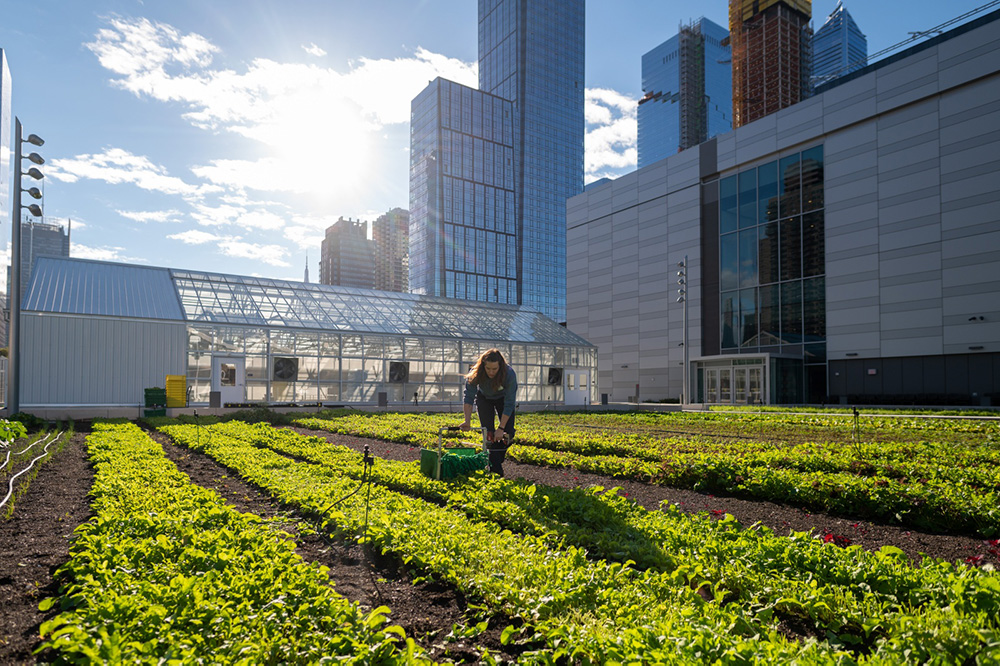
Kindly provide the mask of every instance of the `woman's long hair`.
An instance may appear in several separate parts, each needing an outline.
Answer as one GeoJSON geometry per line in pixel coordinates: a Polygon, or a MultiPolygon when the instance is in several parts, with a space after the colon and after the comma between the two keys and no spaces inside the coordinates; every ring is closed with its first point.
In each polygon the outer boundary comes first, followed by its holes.
{"type": "Polygon", "coordinates": [[[481,354],[479,358],[466,376],[468,382],[477,386],[482,386],[488,382],[492,384],[493,390],[498,390],[505,385],[507,370],[507,364],[502,354],[499,349],[493,348],[481,354]],[[499,363],[499,369],[494,378],[490,379],[486,373],[485,362],[495,362],[499,363]]]}

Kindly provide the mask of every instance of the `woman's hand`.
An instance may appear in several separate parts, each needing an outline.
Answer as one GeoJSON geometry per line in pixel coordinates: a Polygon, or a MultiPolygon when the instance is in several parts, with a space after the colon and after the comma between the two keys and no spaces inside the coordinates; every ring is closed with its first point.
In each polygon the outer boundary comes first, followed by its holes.
{"type": "Polygon", "coordinates": [[[462,431],[469,431],[471,430],[471,426],[470,422],[467,421],[462,423],[459,427],[462,431]]]}

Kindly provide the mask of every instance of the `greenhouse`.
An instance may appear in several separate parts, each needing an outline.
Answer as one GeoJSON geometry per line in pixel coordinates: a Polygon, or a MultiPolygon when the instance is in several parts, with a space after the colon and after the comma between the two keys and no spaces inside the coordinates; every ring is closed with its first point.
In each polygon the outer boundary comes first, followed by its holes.
{"type": "Polygon", "coordinates": [[[593,403],[597,363],[596,347],[545,316],[524,307],[263,278],[65,258],[40,257],[22,303],[21,398],[22,407],[140,405],[145,387],[163,386],[167,376],[183,376],[187,406],[234,406],[252,403],[308,405],[414,403],[424,405],[460,402],[465,373],[481,352],[495,346],[503,352],[519,376],[519,403],[580,404],[593,403]]]}

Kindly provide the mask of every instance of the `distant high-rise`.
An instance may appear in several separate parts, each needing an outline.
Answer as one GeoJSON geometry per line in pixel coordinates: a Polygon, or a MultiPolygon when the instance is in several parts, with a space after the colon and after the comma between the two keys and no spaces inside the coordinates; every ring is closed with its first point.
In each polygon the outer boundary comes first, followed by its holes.
{"type": "Polygon", "coordinates": [[[70,257],[70,232],[60,224],[37,222],[31,222],[27,214],[21,224],[21,264],[20,277],[22,298],[27,295],[26,291],[32,271],[38,257],[45,255],[65,257],[70,257]]]}
{"type": "Polygon", "coordinates": [[[367,224],[362,221],[341,218],[327,229],[325,237],[321,244],[320,275],[320,283],[329,285],[368,288],[374,288],[374,242],[367,238],[367,224]]]}
{"type": "Polygon", "coordinates": [[[733,127],[737,128],[796,103],[809,96],[811,67],[812,33],[809,24],[811,17],[811,0],[730,0],[729,11],[733,85],[733,127]]]}
{"type": "Polygon", "coordinates": [[[821,27],[817,30],[813,38],[812,82],[814,87],[830,81],[867,65],[867,39],[840,1],[821,27]]]}
{"type": "Polygon", "coordinates": [[[374,220],[372,231],[375,248],[375,289],[398,292],[408,292],[409,242],[409,210],[394,208],[374,220]]]}
{"type": "Polygon", "coordinates": [[[565,200],[583,191],[584,91],[584,0],[479,0],[479,91],[437,79],[414,100],[411,109],[411,291],[527,305],[556,320],[565,321],[566,243],[565,200]],[[464,266],[473,268],[468,272],[447,268],[448,243],[461,243],[464,266]],[[434,189],[445,186],[445,173],[455,178],[450,193],[434,189]],[[450,105],[457,98],[467,115],[457,117],[450,105]],[[446,236],[445,214],[460,237],[446,236]],[[438,120],[459,123],[448,128],[427,126],[438,120]],[[511,148],[509,159],[494,150],[511,148]],[[461,137],[457,143],[443,141],[445,136],[461,137]],[[486,248],[493,241],[501,243],[494,251],[486,248]]]}
{"type": "Polygon", "coordinates": [[[518,303],[516,214],[514,190],[514,133],[512,104],[506,100],[438,77],[413,100],[411,117],[410,220],[410,291],[423,294],[504,303],[518,303]]]}
{"type": "Polygon", "coordinates": [[[732,77],[728,30],[707,19],[701,18],[681,28],[679,33],[642,56],[642,87],[644,94],[638,105],[638,164],[640,168],[700,143],[718,134],[732,129],[732,77]]]}
{"type": "MultiPolygon", "coordinates": [[[[27,288],[32,271],[38,257],[45,255],[65,257],[70,257],[70,231],[60,224],[37,222],[30,221],[35,218],[25,213],[21,225],[21,258],[20,279],[22,299],[27,296],[27,288]]],[[[4,329],[3,342],[6,342],[7,326],[5,322],[9,322],[9,313],[6,314],[4,329]]],[[[11,268],[8,264],[7,269],[8,293],[11,277],[11,268]]]]}

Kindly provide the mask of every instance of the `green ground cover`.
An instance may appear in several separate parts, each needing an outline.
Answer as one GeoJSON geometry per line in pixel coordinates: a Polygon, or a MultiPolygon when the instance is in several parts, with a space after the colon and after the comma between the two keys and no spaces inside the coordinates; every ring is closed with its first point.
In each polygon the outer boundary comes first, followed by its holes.
{"type": "Polygon", "coordinates": [[[870,553],[856,547],[840,548],[803,534],[780,538],[764,528],[744,529],[731,519],[716,521],[671,510],[647,511],[613,492],[539,488],[478,473],[452,484],[421,477],[416,463],[375,462],[372,489],[336,503],[357,487],[365,469],[360,454],[328,442],[267,426],[233,422],[206,427],[164,424],[160,428],[178,443],[204,452],[282,500],[320,517],[329,531],[342,536],[359,535],[383,551],[396,554],[418,572],[454,585],[487,615],[509,617],[507,640],[524,640],[531,648],[524,660],[548,664],[564,658],[576,663],[646,662],[795,663],[823,664],[990,663],[1000,649],[1000,580],[994,571],[927,559],[914,566],[895,548],[870,553]],[[806,627],[800,635],[789,638],[788,626],[806,627]]]}
{"type": "MultiPolygon", "coordinates": [[[[884,520],[931,531],[961,533],[990,538],[1000,535],[1000,426],[992,420],[863,417],[855,420],[852,414],[715,413],[519,413],[516,442],[507,455],[514,460],[698,490],[726,493],[741,497],[773,501],[845,517],[884,520]]],[[[295,424],[305,427],[426,447],[435,445],[439,427],[456,424],[461,417],[451,414],[399,414],[344,412],[294,419],[295,424]]]]}
{"type": "Polygon", "coordinates": [[[92,492],[95,517],[76,529],[68,563],[59,570],[60,596],[43,601],[42,610],[57,608],[62,612],[42,625],[43,644],[60,663],[194,664],[201,663],[317,663],[334,660],[345,663],[407,663],[421,661],[400,628],[388,625],[384,606],[366,613],[334,592],[322,568],[304,563],[294,550],[294,542],[255,516],[234,511],[213,492],[196,486],[165,457],[162,447],[132,423],[95,423],[86,445],[97,472],[92,492]]]}

